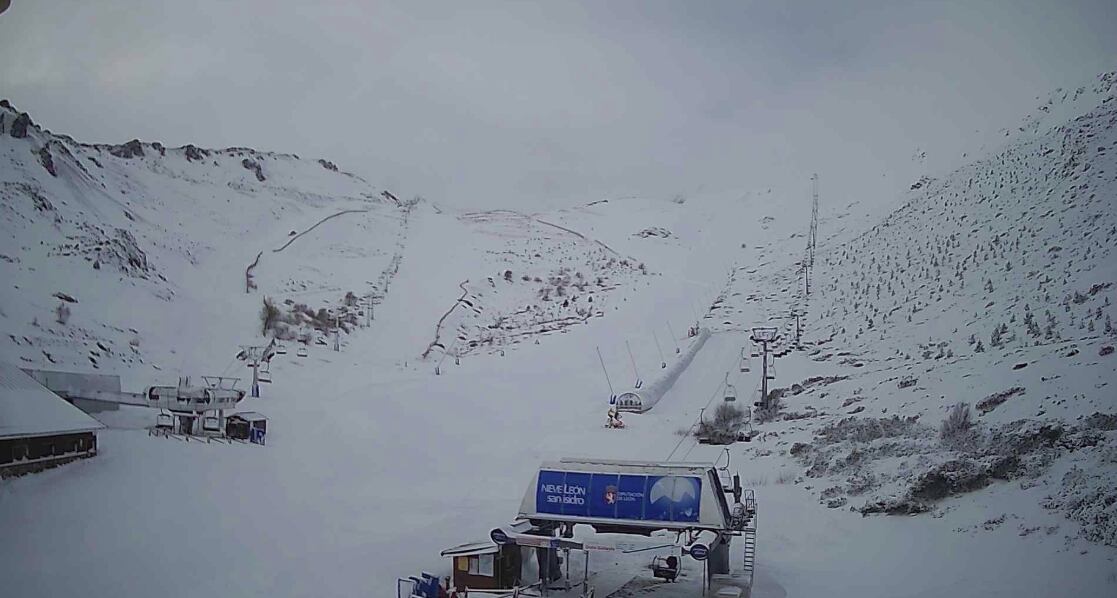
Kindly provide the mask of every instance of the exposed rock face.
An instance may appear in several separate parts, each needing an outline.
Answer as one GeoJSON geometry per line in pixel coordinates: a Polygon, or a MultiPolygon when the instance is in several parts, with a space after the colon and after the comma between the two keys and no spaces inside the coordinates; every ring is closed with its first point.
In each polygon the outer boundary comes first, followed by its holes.
{"type": "Polygon", "coordinates": [[[28,129],[32,124],[30,116],[25,112],[18,114],[11,126],[10,135],[14,138],[26,138],[28,129]]]}
{"type": "Polygon", "coordinates": [[[208,155],[208,151],[197,147],[191,144],[185,146],[185,156],[188,161],[201,161],[208,155]]]}
{"type": "Polygon", "coordinates": [[[135,157],[143,157],[145,154],[141,142],[135,139],[134,139],[124,144],[109,148],[109,153],[117,157],[128,159],[135,157]]]}
{"type": "Polygon", "coordinates": [[[318,163],[326,169],[334,172],[338,172],[338,168],[335,164],[330,161],[322,159],[318,159],[318,163]]]}
{"type": "Polygon", "coordinates": [[[246,169],[254,171],[255,174],[258,181],[262,182],[266,180],[266,178],[262,171],[262,167],[260,163],[248,158],[242,159],[242,166],[246,169]]]}
{"type": "Polygon", "coordinates": [[[48,147],[45,145],[39,149],[38,154],[41,165],[53,176],[57,177],[57,174],[53,160],[53,156],[50,152],[48,147]]]}
{"type": "Polygon", "coordinates": [[[140,249],[138,244],[130,232],[124,229],[118,228],[115,231],[115,237],[112,241],[121,268],[126,272],[133,275],[143,276],[151,271],[146,254],[140,249]]]}

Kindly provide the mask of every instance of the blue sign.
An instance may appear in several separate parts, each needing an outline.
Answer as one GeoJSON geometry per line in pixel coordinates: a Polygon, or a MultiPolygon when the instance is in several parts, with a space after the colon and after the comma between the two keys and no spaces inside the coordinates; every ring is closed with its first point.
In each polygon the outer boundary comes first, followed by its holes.
{"type": "Polygon", "coordinates": [[[689,549],[689,553],[691,557],[697,560],[704,560],[708,557],[709,551],[708,547],[702,544],[693,544],[689,549]]]}
{"type": "Polygon", "coordinates": [[[540,470],[536,496],[536,513],[635,521],[698,522],[701,493],[701,481],[699,477],[681,476],[630,475],[610,473],[593,473],[540,470]]]}
{"type": "Polygon", "coordinates": [[[497,528],[490,531],[490,537],[493,542],[497,544],[504,544],[509,543],[509,536],[502,530],[497,528]]]}

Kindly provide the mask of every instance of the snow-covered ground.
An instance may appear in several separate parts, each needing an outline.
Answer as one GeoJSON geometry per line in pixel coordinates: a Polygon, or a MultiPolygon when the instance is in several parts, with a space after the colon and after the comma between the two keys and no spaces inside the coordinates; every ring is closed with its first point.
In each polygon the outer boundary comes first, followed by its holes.
{"type": "MultiPolygon", "coordinates": [[[[148,437],[153,414],[137,408],[105,413],[98,457],[36,475],[0,482],[0,577],[10,595],[393,595],[395,578],[424,570],[448,574],[440,549],[477,539],[511,518],[538,463],[565,456],[714,461],[723,450],[678,434],[723,397],[725,376],[749,400],[760,373],[737,367],[751,325],[769,324],[793,331],[792,307],[805,309],[805,349],[777,360],[775,388],[786,388],[781,417],[762,425],[756,441],[730,447],[732,462],[760,500],[756,596],[933,596],[1110,595],[1117,591],[1117,549],[1112,545],[1115,430],[1093,413],[1114,414],[1117,355],[1100,355],[1117,340],[1104,327],[1117,289],[1113,262],[1117,133],[1113,90],[1106,86],[1056,121],[1019,131],[957,171],[939,174],[894,199],[823,197],[814,293],[804,298],[797,272],[811,209],[801,190],[697,196],[685,200],[613,199],[546,213],[460,213],[425,202],[399,207],[370,185],[312,160],[248,150],[223,150],[189,161],[184,147],[124,158],[33,129],[27,138],[8,135],[15,112],[5,109],[0,139],[4,226],[0,255],[0,357],[15,364],[123,374],[127,386],[234,369],[237,345],[261,342],[259,312],[263,296],[317,308],[337,305],[347,292],[380,296],[371,325],[343,335],[342,352],[312,344],[309,357],[277,357],[264,396],[241,405],[269,416],[268,446],[211,444],[148,437]],[[598,348],[616,389],[653,378],[697,319],[716,332],[663,400],[650,413],[628,416],[624,431],[603,427],[608,393],[598,348]],[[1011,439],[1019,464],[938,496],[910,494],[921,476],[951,461],[987,463],[1011,439]],[[939,439],[939,424],[956,402],[970,403],[976,424],[956,444],[939,439]],[[105,258],[95,271],[90,247],[127,248],[116,228],[127,230],[149,267],[105,258]],[[861,515],[864,504],[912,499],[928,511],[915,516],[861,515]],[[56,323],[57,291],[76,298],[67,324],[56,323]],[[1019,391],[983,412],[979,401],[1017,386],[1019,391]],[[245,270],[259,254],[252,293],[245,293],[245,270]],[[58,177],[42,166],[39,147],[49,147],[58,177]],[[1024,321],[1026,302],[1040,327],[1039,338],[1024,321]],[[805,382],[820,375],[844,378],[828,384],[805,382]]],[[[597,579],[603,589],[633,581],[617,595],[669,595],[644,586],[642,564],[625,561],[597,579]]]]}

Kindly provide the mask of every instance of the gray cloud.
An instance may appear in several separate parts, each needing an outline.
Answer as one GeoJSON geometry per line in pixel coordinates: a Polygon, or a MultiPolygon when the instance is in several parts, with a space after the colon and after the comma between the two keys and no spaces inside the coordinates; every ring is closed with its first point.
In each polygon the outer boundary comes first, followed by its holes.
{"type": "Polygon", "coordinates": [[[946,165],[974,130],[996,130],[1035,105],[1035,96],[1116,66],[1117,40],[1106,27],[1117,20],[1117,5],[1110,1],[862,2],[316,2],[18,1],[0,19],[0,92],[49,127],[89,141],[120,141],[134,137],[174,144],[244,145],[325,157],[402,193],[463,205],[538,207],[614,195],[668,196],[703,189],[805,188],[809,172],[820,171],[832,197],[894,191],[911,168],[910,154],[919,146],[946,165]]]}

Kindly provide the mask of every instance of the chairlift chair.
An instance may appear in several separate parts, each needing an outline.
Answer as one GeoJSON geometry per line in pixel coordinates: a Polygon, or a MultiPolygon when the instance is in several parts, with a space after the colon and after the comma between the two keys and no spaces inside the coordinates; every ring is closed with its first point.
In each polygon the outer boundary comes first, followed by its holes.
{"type": "Polygon", "coordinates": [[[269,370],[258,371],[257,381],[260,383],[271,383],[272,381],[269,370]]]}
{"type": "Polygon", "coordinates": [[[208,416],[203,418],[202,426],[203,432],[221,432],[220,418],[215,416],[208,416]]]}
{"type": "Polygon", "coordinates": [[[679,558],[675,555],[670,555],[666,556],[657,556],[653,558],[651,567],[655,578],[661,578],[668,582],[674,582],[678,576],[679,572],[679,558]]]}
{"type": "Polygon", "coordinates": [[[734,402],[737,400],[736,395],[736,390],[734,385],[727,383],[724,397],[724,401],[728,403],[730,402],[734,402]]]}
{"type": "Polygon", "coordinates": [[[156,426],[157,429],[169,429],[173,428],[173,416],[164,412],[160,412],[157,417],[156,426]]]}
{"type": "Polygon", "coordinates": [[[275,353],[279,355],[286,355],[287,353],[287,349],[285,345],[281,344],[277,344],[276,348],[275,349],[275,353]]]}
{"type": "Polygon", "coordinates": [[[304,358],[308,356],[308,349],[304,346],[297,348],[297,357],[304,358]]]}

